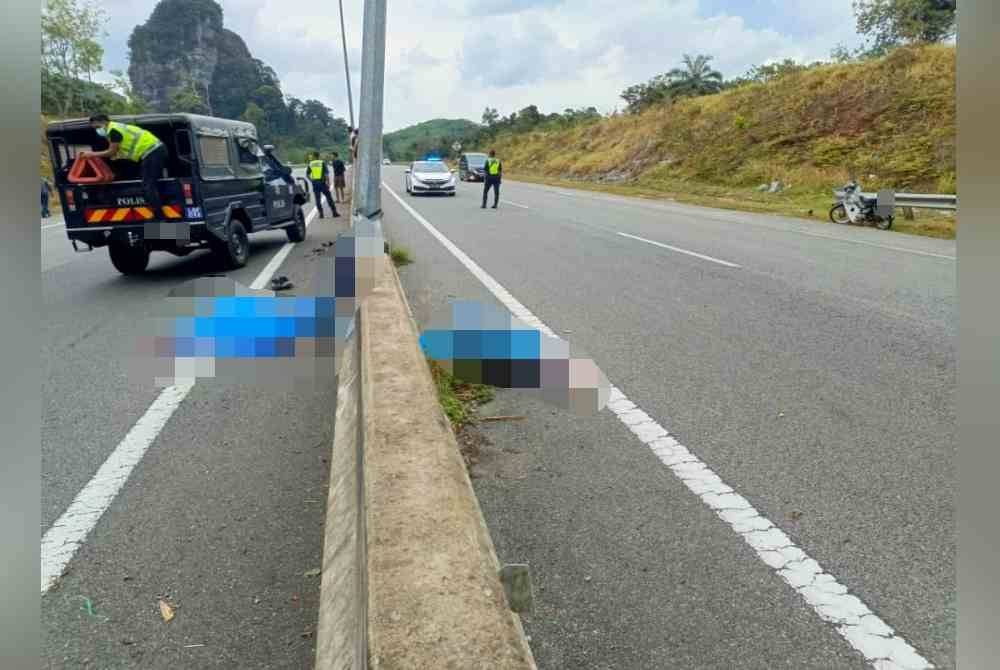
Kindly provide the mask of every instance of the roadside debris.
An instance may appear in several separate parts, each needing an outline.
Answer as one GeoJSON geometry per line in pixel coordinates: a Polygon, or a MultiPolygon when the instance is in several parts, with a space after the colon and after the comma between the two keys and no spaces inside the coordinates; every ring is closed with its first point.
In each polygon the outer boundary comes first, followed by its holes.
{"type": "Polygon", "coordinates": [[[293,288],[294,284],[284,275],[272,278],[270,285],[270,289],[277,291],[287,290],[293,288]]]}
{"type": "Polygon", "coordinates": [[[479,418],[482,421],[511,421],[522,420],[526,419],[526,416],[520,415],[497,415],[495,416],[487,416],[479,418]]]}
{"type": "Polygon", "coordinates": [[[158,602],[160,613],[162,618],[165,623],[170,621],[174,618],[175,614],[175,609],[165,601],[161,598],[158,602]]]}
{"type": "Polygon", "coordinates": [[[83,605],[81,606],[81,610],[85,611],[88,615],[92,617],[96,616],[93,605],[92,601],[88,598],[84,596],[78,596],[83,601],[83,605]]]}
{"type": "Polygon", "coordinates": [[[318,577],[321,573],[321,568],[315,568],[305,572],[304,575],[306,577],[318,577]]]}

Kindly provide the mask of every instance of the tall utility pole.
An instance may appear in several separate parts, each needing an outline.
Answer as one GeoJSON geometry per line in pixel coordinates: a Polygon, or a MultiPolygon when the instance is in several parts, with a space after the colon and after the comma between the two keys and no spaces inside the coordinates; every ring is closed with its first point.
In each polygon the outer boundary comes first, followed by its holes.
{"type": "Polygon", "coordinates": [[[382,142],[386,12],[386,0],[365,0],[363,24],[362,67],[359,106],[359,141],[357,165],[357,190],[353,196],[354,215],[370,220],[381,218],[381,146],[382,142]]]}
{"type": "Polygon", "coordinates": [[[355,126],[354,119],[350,73],[346,40],[346,35],[343,10],[343,0],[339,0],[340,20],[341,26],[344,61],[348,103],[350,124],[352,130],[355,126]]]}

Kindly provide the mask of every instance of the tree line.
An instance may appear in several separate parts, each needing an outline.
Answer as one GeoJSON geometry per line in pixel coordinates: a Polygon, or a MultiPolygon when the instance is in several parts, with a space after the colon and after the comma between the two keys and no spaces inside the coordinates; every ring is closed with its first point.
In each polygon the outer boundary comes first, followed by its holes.
{"type": "MultiPolygon", "coordinates": [[[[858,33],[865,39],[861,47],[851,50],[841,45],[831,51],[831,59],[836,62],[848,62],[883,56],[895,47],[906,44],[940,42],[955,36],[956,0],[854,0],[853,5],[858,33]]],[[[637,113],[651,106],[687,97],[708,95],[754,83],[764,83],[791,73],[822,65],[822,61],[806,64],[789,59],[773,63],[751,67],[744,75],[725,81],[721,73],[709,66],[713,57],[708,55],[684,56],[681,66],[625,89],[620,96],[626,103],[626,112],[637,113]]]]}
{"type": "Polygon", "coordinates": [[[167,112],[214,114],[245,120],[256,125],[261,142],[275,144],[284,160],[299,162],[313,149],[328,153],[339,150],[345,156],[348,150],[350,128],[345,120],[334,115],[333,111],[318,100],[303,100],[283,94],[279,80],[274,70],[258,59],[231,64],[230,87],[211,98],[207,86],[190,80],[173,91],[164,108],[155,108],[135,92],[127,75],[120,71],[111,71],[112,84],[95,82],[93,77],[102,71],[103,49],[99,41],[106,36],[107,13],[91,0],[47,0],[42,9],[41,72],[41,107],[43,113],[64,118],[102,112],[115,115],[167,112]],[[253,88],[251,94],[227,95],[248,82],[253,88]]]}

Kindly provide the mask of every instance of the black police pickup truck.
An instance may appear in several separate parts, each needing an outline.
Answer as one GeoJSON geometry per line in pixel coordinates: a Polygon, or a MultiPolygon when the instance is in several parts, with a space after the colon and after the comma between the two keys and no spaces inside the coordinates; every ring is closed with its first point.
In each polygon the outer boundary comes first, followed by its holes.
{"type": "Polygon", "coordinates": [[[293,180],[291,169],[281,163],[273,154],[271,146],[260,147],[255,127],[249,123],[197,115],[172,113],[112,117],[116,121],[142,127],[160,138],[170,154],[158,186],[163,208],[162,220],[146,204],[138,164],[123,160],[108,161],[115,180],[105,183],[73,183],[67,178],[79,151],[101,151],[108,143],[91,128],[87,119],[68,120],[49,123],[46,133],[56,184],[62,206],[68,237],[77,251],[107,246],[112,264],[123,274],[139,274],[146,269],[151,251],[165,251],[182,257],[199,248],[211,248],[230,269],[244,266],[249,254],[248,234],[264,230],[284,229],[290,242],[303,241],[307,228],[302,207],[309,201],[309,186],[303,179],[293,180]]]}

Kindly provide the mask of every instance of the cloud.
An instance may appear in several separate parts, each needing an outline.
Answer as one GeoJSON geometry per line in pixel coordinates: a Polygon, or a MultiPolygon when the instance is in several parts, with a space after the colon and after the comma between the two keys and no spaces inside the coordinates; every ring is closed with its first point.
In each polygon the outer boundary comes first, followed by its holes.
{"type": "Polygon", "coordinates": [[[500,21],[502,25],[490,30],[479,30],[466,37],[462,47],[459,70],[464,81],[478,81],[487,86],[505,88],[571,76],[577,62],[573,49],[562,44],[557,33],[544,23],[531,23],[517,17],[500,21]]]}
{"type": "Polygon", "coordinates": [[[519,13],[530,9],[549,8],[563,4],[567,0],[473,0],[467,9],[467,15],[471,17],[490,16],[519,13]]]}
{"type": "MultiPolygon", "coordinates": [[[[836,44],[858,45],[850,0],[608,0],[425,0],[388,3],[384,122],[386,131],[437,117],[479,119],[485,106],[497,107],[504,115],[533,103],[545,112],[592,105],[605,112],[624,105],[618,96],[624,88],[677,66],[684,53],[714,55],[713,65],[727,77],[742,75],[750,66],[788,57],[806,61],[826,58],[836,44]]],[[[319,100],[347,119],[338,2],[290,5],[282,0],[221,0],[227,27],[241,34],[254,56],[274,67],[286,94],[319,100]]],[[[356,112],[360,90],[363,0],[343,0],[356,112]]],[[[102,0],[118,26],[144,22],[156,4],[151,0],[102,0]]],[[[105,69],[125,66],[127,31],[106,38],[105,69]]]]}

